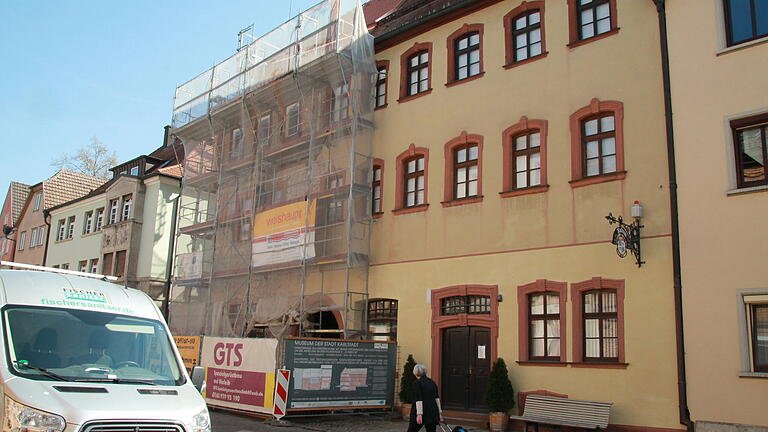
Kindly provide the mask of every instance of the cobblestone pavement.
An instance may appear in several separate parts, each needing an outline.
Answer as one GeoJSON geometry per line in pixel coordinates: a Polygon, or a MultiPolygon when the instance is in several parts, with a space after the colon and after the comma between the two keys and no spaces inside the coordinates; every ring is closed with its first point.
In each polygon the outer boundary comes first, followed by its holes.
{"type": "MultiPolygon", "coordinates": [[[[273,419],[263,419],[221,411],[211,411],[212,423],[212,432],[305,432],[309,431],[324,432],[405,432],[407,428],[407,423],[388,414],[368,415],[340,415],[321,417],[296,418],[289,421],[278,422],[273,419]]],[[[471,431],[482,431],[482,429],[473,429],[467,428],[471,431]]]]}

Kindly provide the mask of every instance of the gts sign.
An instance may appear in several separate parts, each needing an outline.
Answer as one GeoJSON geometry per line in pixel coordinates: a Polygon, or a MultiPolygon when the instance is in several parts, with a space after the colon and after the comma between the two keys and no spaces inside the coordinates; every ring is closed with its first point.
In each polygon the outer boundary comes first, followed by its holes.
{"type": "Polygon", "coordinates": [[[218,342],[214,348],[214,362],[220,366],[222,365],[238,367],[242,365],[243,359],[241,351],[243,348],[243,343],[228,343],[218,342]]]}

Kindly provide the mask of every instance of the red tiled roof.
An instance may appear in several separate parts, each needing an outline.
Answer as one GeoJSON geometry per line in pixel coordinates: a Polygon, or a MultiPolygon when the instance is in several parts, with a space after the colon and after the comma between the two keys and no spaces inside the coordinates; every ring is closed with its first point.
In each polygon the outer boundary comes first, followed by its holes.
{"type": "Polygon", "coordinates": [[[106,179],[96,177],[64,169],[62,169],[51,177],[43,182],[44,204],[43,208],[47,209],[83,196],[88,194],[106,182],[106,179]]]}
{"type": "Polygon", "coordinates": [[[16,226],[30,191],[30,186],[22,183],[12,181],[10,187],[12,218],[12,225],[16,226]]]}
{"type": "Polygon", "coordinates": [[[368,28],[370,28],[376,24],[376,20],[387,14],[396,8],[403,0],[371,0],[363,4],[363,10],[368,28]]]}
{"type": "Polygon", "coordinates": [[[494,0],[403,0],[399,4],[396,9],[380,20],[375,27],[371,30],[371,34],[376,37],[384,34],[415,23],[426,22],[452,8],[461,7],[473,4],[486,3],[496,1],[494,0]]]}

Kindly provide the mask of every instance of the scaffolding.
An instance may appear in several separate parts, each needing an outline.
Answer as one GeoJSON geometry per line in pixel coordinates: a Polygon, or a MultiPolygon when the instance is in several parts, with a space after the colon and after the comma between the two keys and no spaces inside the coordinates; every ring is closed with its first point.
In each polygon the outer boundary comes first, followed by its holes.
{"type": "Polygon", "coordinates": [[[186,156],[179,215],[174,273],[169,310],[169,323],[174,334],[232,337],[271,337],[302,336],[362,339],[366,334],[367,279],[371,220],[371,157],[373,94],[375,72],[372,37],[368,34],[360,0],[325,0],[239,49],[236,54],[177,88],[174,101],[173,133],[184,142],[186,156]]]}

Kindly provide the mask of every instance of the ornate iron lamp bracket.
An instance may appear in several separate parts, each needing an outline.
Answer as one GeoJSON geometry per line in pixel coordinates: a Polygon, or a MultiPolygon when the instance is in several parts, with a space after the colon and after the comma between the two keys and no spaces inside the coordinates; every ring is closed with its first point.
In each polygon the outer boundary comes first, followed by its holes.
{"type": "Polygon", "coordinates": [[[637,266],[640,267],[646,262],[641,259],[640,232],[643,227],[637,219],[630,224],[626,224],[621,216],[615,217],[610,213],[605,217],[608,221],[609,225],[617,224],[612,237],[612,244],[616,245],[616,252],[619,257],[623,258],[627,256],[630,251],[635,257],[637,266]]]}

